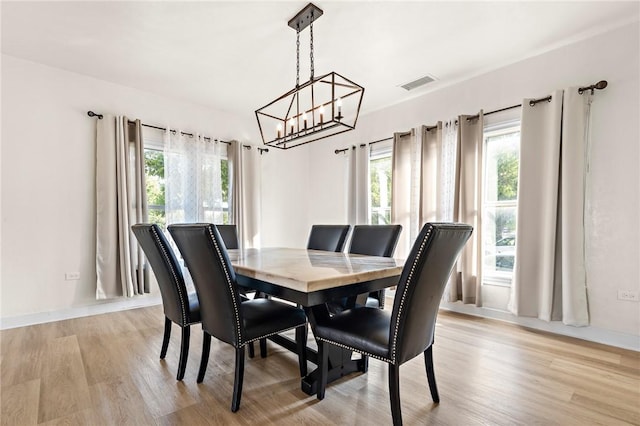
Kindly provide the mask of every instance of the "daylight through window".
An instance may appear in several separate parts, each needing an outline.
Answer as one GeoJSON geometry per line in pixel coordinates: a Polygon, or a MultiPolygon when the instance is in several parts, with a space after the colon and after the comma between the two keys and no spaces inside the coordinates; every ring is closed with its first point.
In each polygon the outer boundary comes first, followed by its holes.
{"type": "Polygon", "coordinates": [[[494,126],[485,130],[484,138],[485,148],[485,156],[483,190],[483,231],[482,235],[483,255],[483,283],[510,285],[515,261],[516,217],[518,194],[518,179],[520,136],[520,123],[511,123],[508,125],[494,126]]]}

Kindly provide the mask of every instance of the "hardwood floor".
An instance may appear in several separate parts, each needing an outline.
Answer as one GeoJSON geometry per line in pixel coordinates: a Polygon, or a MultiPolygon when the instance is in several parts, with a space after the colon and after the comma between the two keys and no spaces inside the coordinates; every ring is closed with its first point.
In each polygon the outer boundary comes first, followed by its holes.
{"type": "MultiPolygon", "coordinates": [[[[364,425],[391,424],[386,364],[372,359],[368,374],[350,376],[328,386],[325,399],[321,402],[301,392],[296,356],[270,342],[268,358],[247,359],[241,408],[236,414],[230,412],[233,377],[234,350],[213,338],[207,375],[201,385],[196,384],[202,338],[199,327],[192,327],[190,354],[183,383],[175,380],[179,351],[180,329],[175,325],[166,359],[159,359],[164,324],[162,306],[158,306],[1,331],[1,425],[8,425],[89,425],[122,424],[151,425],[247,424],[364,425]]],[[[400,384],[404,424],[465,425],[532,425],[640,424],[640,353],[529,330],[518,326],[442,311],[438,319],[434,349],[435,372],[442,402],[436,405],[431,403],[422,356],[402,365],[400,384]]]]}

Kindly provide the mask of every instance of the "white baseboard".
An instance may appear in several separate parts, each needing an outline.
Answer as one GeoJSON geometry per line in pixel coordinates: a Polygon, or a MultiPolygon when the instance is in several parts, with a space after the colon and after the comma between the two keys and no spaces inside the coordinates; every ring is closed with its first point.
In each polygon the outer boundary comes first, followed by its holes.
{"type": "Polygon", "coordinates": [[[545,322],[536,318],[521,317],[517,317],[509,312],[499,310],[483,308],[459,303],[442,303],[440,307],[441,309],[487,318],[495,319],[515,324],[534,329],[577,338],[580,339],[636,351],[640,351],[640,336],[608,330],[601,329],[592,326],[584,327],[577,327],[567,326],[558,321],[545,322]]]}
{"type": "Polygon", "coordinates": [[[144,307],[157,305],[162,303],[161,295],[146,295],[128,299],[120,299],[105,301],[96,301],[95,304],[70,308],[56,311],[45,312],[16,316],[12,317],[0,318],[0,330],[8,329],[50,322],[89,316],[144,307]]]}

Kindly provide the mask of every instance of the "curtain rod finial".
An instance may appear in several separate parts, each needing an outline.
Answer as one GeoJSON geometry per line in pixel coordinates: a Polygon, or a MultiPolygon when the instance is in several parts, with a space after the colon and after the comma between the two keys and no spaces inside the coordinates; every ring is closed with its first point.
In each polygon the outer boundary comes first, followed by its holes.
{"type": "Polygon", "coordinates": [[[597,89],[601,90],[607,87],[608,83],[606,80],[602,80],[598,82],[593,86],[597,89]]]}

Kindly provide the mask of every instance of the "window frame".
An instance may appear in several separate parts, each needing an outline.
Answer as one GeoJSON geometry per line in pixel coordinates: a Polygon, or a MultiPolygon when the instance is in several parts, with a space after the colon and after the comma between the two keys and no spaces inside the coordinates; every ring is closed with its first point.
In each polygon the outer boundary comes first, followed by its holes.
{"type": "MultiPolygon", "coordinates": [[[[521,133],[521,121],[518,119],[512,119],[492,124],[485,125],[483,132],[483,152],[487,153],[487,146],[489,139],[514,133],[521,133]]],[[[484,267],[485,247],[483,234],[483,240],[480,245],[482,247],[480,255],[482,256],[481,264],[483,265],[481,283],[484,285],[507,287],[512,287],[514,271],[491,271],[488,273],[484,267]]],[[[487,218],[487,209],[510,208],[514,208],[517,212],[519,195],[518,193],[515,200],[500,200],[490,201],[486,199],[487,163],[486,154],[483,159],[482,172],[482,201],[481,205],[482,213],[482,217],[487,218]]],[[[518,155],[520,151],[520,142],[519,140],[518,151],[518,155]]],[[[518,168],[520,165],[520,158],[518,158],[518,168]]],[[[514,251],[514,266],[516,256],[514,251]]]]}
{"type": "MultiPolygon", "coordinates": [[[[390,168],[393,168],[393,140],[380,142],[370,146],[368,158],[368,171],[367,182],[368,186],[367,190],[368,194],[368,211],[367,224],[373,224],[372,219],[375,209],[372,203],[372,195],[371,172],[372,168],[371,165],[372,161],[381,160],[379,159],[389,158],[390,162],[390,168]]],[[[389,178],[391,184],[388,193],[388,197],[389,203],[388,207],[389,215],[389,225],[391,222],[391,205],[393,186],[392,181],[392,177],[389,178]]],[[[377,208],[378,212],[381,208],[377,208]]]]}
{"type": "MultiPolygon", "coordinates": [[[[232,191],[232,165],[229,158],[229,145],[225,143],[220,152],[221,161],[227,161],[227,179],[227,191],[226,210],[224,207],[224,200],[222,209],[223,219],[226,216],[227,221],[223,224],[228,224],[232,223],[232,216],[231,218],[233,200],[232,191]]],[[[145,152],[148,150],[158,152],[164,154],[164,130],[155,129],[151,128],[143,133],[143,148],[145,152]]],[[[147,203],[147,211],[154,210],[164,210],[166,219],[166,205],[151,205],[147,203]]],[[[222,172],[222,164],[220,168],[222,172]]]]}

